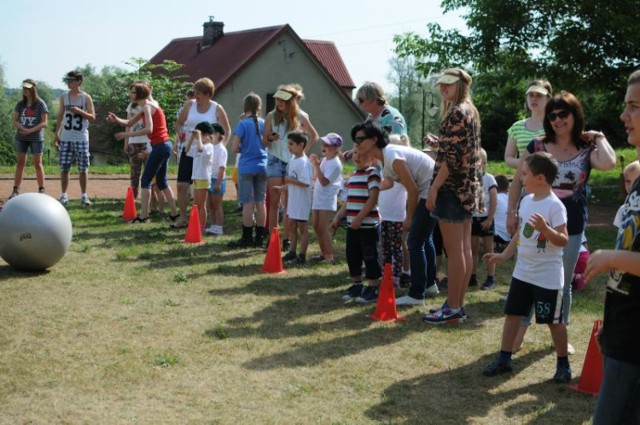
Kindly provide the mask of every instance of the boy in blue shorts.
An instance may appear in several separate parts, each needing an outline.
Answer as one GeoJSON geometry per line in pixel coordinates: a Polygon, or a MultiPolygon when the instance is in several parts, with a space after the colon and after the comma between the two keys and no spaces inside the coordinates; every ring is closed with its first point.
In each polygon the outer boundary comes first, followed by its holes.
{"type": "Polygon", "coordinates": [[[524,160],[522,183],[528,194],[522,200],[518,211],[519,229],[503,253],[487,253],[482,258],[488,264],[497,264],[502,263],[514,255],[517,248],[518,254],[505,309],[505,319],[502,336],[501,350],[497,358],[483,370],[484,376],[494,376],[512,371],[511,363],[512,351],[522,316],[527,316],[534,306],[536,322],[549,325],[557,356],[556,372],[553,378],[556,383],[566,383],[572,379],[567,350],[567,332],[561,316],[563,287],[564,283],[562,256],[563,248],[568,242],[566,208],[552,191],[551,186],[558,172],[558,162],[547,152],[536,152],[524,160]]]}

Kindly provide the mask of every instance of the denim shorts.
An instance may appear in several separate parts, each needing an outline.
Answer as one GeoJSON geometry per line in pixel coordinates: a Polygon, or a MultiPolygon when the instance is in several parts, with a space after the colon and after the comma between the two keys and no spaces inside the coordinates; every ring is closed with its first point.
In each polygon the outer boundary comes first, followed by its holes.
{"type": "Polygon", "coordinates": [[[456,223],[462,223],[467,219],[471,218],[472,214],[463,208],[459,199],[451,189],[440,189],[437,194],[435,209],[431,212],[431,216],[443,222],[456,223]]]}
{"type": "Polygon", "coordinates": [[[15,140],[15,144],[16,152],[26,154],[30,149],[32,154],[33,155],[42,155],[44,148],[44,141],[29,141],[15,140]]]}
{"type": "Polygon", "coordinates": [[[271,178],[272,177],[285,177],[287,173],[287,163],[272,155],[268,155],[267,172],[267,177],[271,178]]]}
{"type": "Polygon", "coordinates": [[[242,174],[239,175],[238,194],[238,201],[241,203],[249,203],[253,202],[258,203],[264,203],[266,200],[267,180],[267,176],[265,172],[260,173],[242,174]]]}
{"type": "Polygon", "coordinates": [[[217,184],[217,178],[211,178],[210,186],[209,188],[209,192],[214,195],[224,195],[226,192],[226,178],[223,178],[220,186],[220,190],[219,191],[215,191],[214,189],[216,184],[217,184]]]}

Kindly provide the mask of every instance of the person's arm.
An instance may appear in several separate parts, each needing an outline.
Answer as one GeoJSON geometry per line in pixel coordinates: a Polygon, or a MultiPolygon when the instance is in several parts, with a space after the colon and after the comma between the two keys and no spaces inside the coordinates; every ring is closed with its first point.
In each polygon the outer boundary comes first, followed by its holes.
{"type": "Polygon", "coordinates": [[[241,140],[239,136],[234,134],[232,140],[232,151],[237,154],[238,153],[240,152],[240,142],[241,140]]]}
{"type": "Polygon", "coordinates": [[[143,107],[141,111],[135,115],[132,119],[127,120],[123,120],[110,113],[109,114],[108,120],[111,120],[113,116],[117,122],[127,127],[131,128],[135,123],[141,119],[144,114],[145,120],[145,126],[138,130],[134,131],[127,131],[119,132],[115,134],[116,139],[121,140],[125,138],[130,137],[141,136],[151,134],[153,131],[153,126],[152,117],[151,106],[147,104],[143,107]]]}
{"type": "Polygon", "coordinates": [[[585,281],[588,283],[599,274],[609,272],[612,270],[619,270],[636,276],[640,276],[640,252],[636,252],[623,250],[597,250],[590,254],[590,258],[587,264],[585,275],[585,281]]]}
{"type": "Polygon", "coordinates": [[[489,191],[490,202],[488,214],[485,220],[481,223],[481,227],[485,230],[488,230],[491,226],[494,220],[497,204],[497,189],[494,185],[489,191]]]}
{"type": "Polygon", "coordinates": [[[86,98],[86,109],[82,109],[76,106],[71,106],[70,110],[73,114],[78,115],[91,122],[95,122],[95,114],[93,102],[91,96],[83,92],[83,94],[86,98]]]}
{"type": "Polygon", "coordinates": [[[501,264],[505,262],[515,254],[517,250],[517,242],[519,238],[519,234],[515,234],[505,249],[500,253],[488,253],[483,255],[482,260],[487,264],[501,264]]]}
{"type": "Polygon", "coordinates": [[[214,188],[215,191],[218,192],[220,191],[221,185],[222,182],[225,177],[225,166],[220,166],[218,169],[216,180],[216,184],[214,188]]]}
{"type": "Polygon", "coordinates": [[[273,134],[272,121],[272,116],[273,112],[269,112],[265,120],[263,136],[263,144],[265,148],[269,149],[274,141],[279,140],[280,136],[277,134],[273,134]]]}
{"type": "Polygon", "coordinates": [[[185,145],[185,151],[187,154],[190,150],[193,143],[195,139],[198,139],[200,145],[201,143],[201,134],[200,130],[194,130],[191,135],[189,139],[185,145]]]}
{"type": "Polygon", "coordinates": [[[218,104],[216,111],[216,116],[217,122],[221,124],[225,131],[225,135],[222,142],[225,147],[232,137],[231,129],[227,114],[222,105],[218,104]]]}
{"type": "Polygon", "coordinates": [[[614,150],[609,143],[603,133],[597,132],[589,132],[593,138],[596,147],[591,153],[590,158],[591,166],[596,169],[604,171],[612,169],[616,164],[616,155],[614,150]]]}
{"type": "Polygon", "coordinates": [[[332,229],[332,231],[335,231],[339,225],[341,221],[346,214],[347,210],[347,204],[348,203],[344,202],[340,209],[337,211],[332,220],[330,224],[330,229],[332,229]]]}
{"type": "Polygon", "coordinates": [[[392,164],[392,168],[397,177],[399,182],[406,188],[407,194],[406,213],[406,217],[403,224],[403,228],[405,231],[409,231],[412,223],[414,213],[419,201],[419,190],[417,185],[413,178],[406,162],[406,161],[396,159],[392,164]]]}
{"type": "Polygon", "coordinates": [[[440,168],[436,177],[432,182],[427,196],[426,205],[429,210],[432,211],[434,210],[439,190],[449,176],[449,171],[446,162],[443,162],[440,168]]]}
{"type": "Polygon", "coordinates": [[[507,166],[514,169],[517,169],[519,164],[517,141],[513,137],[509,136],[505,148],[504,159],[507,166]]]}
{"type": "Polygon", "coordinates": [[[522,167],[525,159],[530,155],[529,151],[526,148],[522,153],[519,162],[518,168],[509,187],[508,196],[507,221],[507,231],[512,235],[516,233],[518,218],[518,205],[522,192],[522,184],[521,180],[522,176],[522,167]]]}
{"type": "Polygon", "coordinates": [[[59,101],[59,106],[58,113],[56,119],[56,123],[54,131],[54,145],[59,149],[60,142],[60,138],[59,140],[60,135],[61,125],[63,120],[64,114],[64,95],[61,95],[59,101]]]}
{"type": "Polygon", "coordinates": [[[319,136],[316,130],[309,120],[306,115],[301,115],[301,126],[305,133],[307,133],[309,140],[305,148],[305,153],[308,153],[313,147],[317,143],[319,136]]]}

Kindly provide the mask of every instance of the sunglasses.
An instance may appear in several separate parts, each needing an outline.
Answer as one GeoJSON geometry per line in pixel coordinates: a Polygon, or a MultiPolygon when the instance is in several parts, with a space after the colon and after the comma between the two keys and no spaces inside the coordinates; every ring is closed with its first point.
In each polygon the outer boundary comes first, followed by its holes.
{"type": "Polygon", "coordinates": [[[372,138],[368,136],[358,136],[354,138],[354,143],[359,144],[366,140],[372,138]]]}
{"type": "Polygon", "coordinates": [[[569,116],[571,112],[566,110],[562,110],[562,111],[556,113],[554,112],[547,114],[547,117],[550,122],[552,122],[556,120],[556,118],[565,119],[569,116]]]}

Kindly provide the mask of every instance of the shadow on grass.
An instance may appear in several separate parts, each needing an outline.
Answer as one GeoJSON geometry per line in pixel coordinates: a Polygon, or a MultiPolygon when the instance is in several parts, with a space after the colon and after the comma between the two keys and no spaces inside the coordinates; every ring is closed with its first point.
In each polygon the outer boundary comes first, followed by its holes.
{"type": "Polygon", "coordinates": [[[365,412],[368,417],[376,421],[391,423],[421,424],[426,423],[478,423],[492,414],[491,410],[496,406],[506,406],[506,413],[513,423],[546,424],[573,423],[582,423],[589,420],[593,411],[595,398],[572,391],[567,386],[554,383],[550,377],[539,376],[539,383],[510,389],[499,388],[509,380],[518,381],[518,373],[529,367],[535,367],[534,363],[546,357],[543,361],[556,361],[547,350],[538,350],[514,358],[513,363],[514,370],[512,374],[493,377],[484,377],[481,370],[494,359],[495,354],[486,355],[467,365],[441,372],[423,375],[416,378],[399,381],[380,391],[383,401],[365,412]],[[531,418],[528,422],[522,421],[526,416],[531,418]]]}
{"type": "Polygon", "coordinates": [[[12,278],[18,278],[25,279],[34,278],[38,279],[43,277],[49,274],[49,270],[37,271],[27,271],[19,270],[15,268],[10,265],[6,264],[7,265],[0,265],[0,281],[12,278]]]}

